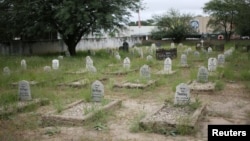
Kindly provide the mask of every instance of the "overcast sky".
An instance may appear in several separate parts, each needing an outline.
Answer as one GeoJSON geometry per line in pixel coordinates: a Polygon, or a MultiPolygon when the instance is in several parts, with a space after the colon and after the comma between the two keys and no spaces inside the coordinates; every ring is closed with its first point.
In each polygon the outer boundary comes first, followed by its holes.
{"type": "MultiPolygon", "coordinates": [[[[179,11],[181,13],[196,15],[205,15],[203,12],[202,8],[204,7],[205,3],[209,2],[211,0],[142,0],[145,5],[145,9],[141,11],[140,12],[140,19],[143,20],[152,19],[152,16],[155,15],[162,15],[162,14],[167,12],[168,10],[172,8],[179,11]]],[[[133,13],[131,18],[129,19],[132,21],[137,21],[138,19],[138,15],[137,13],[133,13]]]]}

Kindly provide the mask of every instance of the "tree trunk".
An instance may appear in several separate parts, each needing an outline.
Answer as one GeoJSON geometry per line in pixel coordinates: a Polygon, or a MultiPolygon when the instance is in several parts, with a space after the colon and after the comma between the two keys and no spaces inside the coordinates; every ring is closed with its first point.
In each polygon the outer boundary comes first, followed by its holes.
{"type": "Polygon", "coordinates": [[[72,36],[68,36],[68,38],[67,39],[63,39],[65,43],[67,46],[67,48],[71,56],[75,56],[76,54],[76,46],[78,42],[76,42],[74,37],[72,36]]]}

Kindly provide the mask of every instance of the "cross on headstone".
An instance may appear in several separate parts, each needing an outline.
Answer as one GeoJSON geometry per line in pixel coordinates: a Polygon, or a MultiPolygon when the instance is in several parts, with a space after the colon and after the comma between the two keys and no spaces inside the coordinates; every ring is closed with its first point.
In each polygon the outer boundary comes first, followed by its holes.
{"type": "Polygon", "coordinates": [[[188,104],[190,101],[190,89],[187,84],[183,83],[182,83],[177,86],[176,87],[175,97],[174,102],[175,105],[188,104]]]}
{"type": "Polygon", "coordinates": [[[143,78],[149,79],[151,76],[150,71],[150,67],[147,65],[143,65],[140,69],[140,76],[143,78]]]}
{"type": "Polygon", "coordinates": [[[169,74],[172,70],[172,60],[170,58],[166,58],[164,61],[164,72],[169,72],[169,74]]]}
{"type": "Polygon", "coordinates": [[[23,80],[19,82],[19,86],[18,91],[19,98],[21,101],[32,100],[30,88],[30,85],[28,81],[24,80],[23,80]]]}
{"type": "Polygon", "coordinates": [[[104,85],[98,80],[96,80],[96,81],[92,83],[91,87],[92,97],[92,101],[95,102],[101,102],[104,96],[104,85]]]}
{"type": "Polygon", "coordinates": [[[202,66],[201,66],[198,71],[197,78],[197,82],[199,82],[203,83],[208,82],[208,71],[206,67],[202,66]]]}

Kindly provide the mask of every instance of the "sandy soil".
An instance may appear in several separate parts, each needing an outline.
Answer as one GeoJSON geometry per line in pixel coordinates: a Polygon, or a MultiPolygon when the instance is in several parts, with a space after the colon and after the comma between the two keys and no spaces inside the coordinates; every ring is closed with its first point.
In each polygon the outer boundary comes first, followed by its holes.
{"type": "MultiPolygon", "coordinates": [[[[118,91],[116,95],[109,96],[111,97],[124,99],[121,108],[115,112],[106,125],[106,128],[102,130],[97,130],[94,128],[89,126],[73,127],[62,126],[52,127],[42,127],[31,130],[23,131],[13,129],[13,135],[17,136],[9,139],[27,140],[52,141],[167,141],[207,141],[207,124],[250,124],[250,94],[240,82],[235,83],[227,83],[223,91],[207,92],[191,94],[193,97],[197,96],[203,103],[207,103],[207,111],[203,118],[198,122],[199,130],[195,135],[185,136],[169,136],[160,134],[143,132],[143,131],[135,133],[130,132],[131,125],[135,118],[143,114],[151,114],[155,112],[164,104],[164,100],[166,93],[166,89],[163,87],[158,87],[152,91],[147,91],[137,98],[132,98],[118,91]]],[[[11,132],[10,129],[5,129],[4,127],[7,123],[0,121],[0,134],[11,132]]],[[[16,122],[22,122],[22,119],[30,114],[19,114],[16,122]]],[[[46,111],[46,107],[41,107],[36,112],[36,114],[40,114],[46,111]]]]}

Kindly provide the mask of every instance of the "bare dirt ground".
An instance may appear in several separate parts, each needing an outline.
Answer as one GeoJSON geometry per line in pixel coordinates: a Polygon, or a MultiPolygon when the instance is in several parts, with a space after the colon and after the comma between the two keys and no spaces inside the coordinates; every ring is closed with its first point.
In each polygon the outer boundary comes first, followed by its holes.
{"type": "MultiPolygon", "coordinates": [[[[7,124],[12,124],[4,120],[0,122],[0,134],[8,134],[5,136],[0,136],[1,137],[6,137],[6,139],[16,140],[43,141],[167,141],[207,141],[207,124],[250,124],[250,92],[243,87],[245,86],[238,82],[233,83],[226,83],[224,90],[220,91],[197,93],[190,94],[193,96],[197,96],[202,102],[207,104],[206,113],[198,123],[198,130],[195,135],[181,136],[180,135],[174,136],[170,136],[159,134],[140,131],[136,133],[130,132],[130,128],[132,123],[136,117],[141,114],[152,114],[164,104],[164,98],[168,95],[165,86],[158,87],[151,91],[144,92],[140,97],[132,98],[118,90],[116,95],[109,96],[115,98],[120,98],[124,99],[121,107],[119,110],[115,111],[113,117],[111,117],[106,125],[106,128],[102,130],[96,130],[95,128],[88,126],[72,126],[42,127],[21,131],[17,129],[10,128],[7,124]]],[[[32,118],[33,111],[32,113],[19,114],[15,116],[16,124],[25,124],[23,118],[32,118]]],[[[48,107],[41,107],[34,113],[41,114],[46,111],[48,107]]]]}

